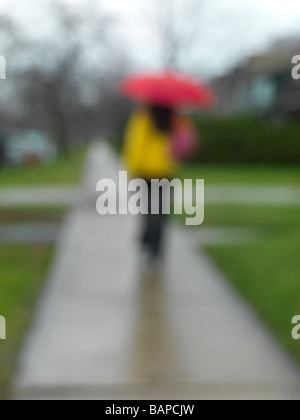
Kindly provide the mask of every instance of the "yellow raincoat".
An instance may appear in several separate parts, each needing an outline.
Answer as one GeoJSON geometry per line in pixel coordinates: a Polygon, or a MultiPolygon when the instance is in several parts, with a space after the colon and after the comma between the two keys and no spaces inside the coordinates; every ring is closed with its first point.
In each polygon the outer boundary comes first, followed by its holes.
{"type": "Polygon", "coordinates": [[[149,111],[141,109],[133,113],[126,127],[123,152],[123,164],[131,177],[136,178],[142,178],[148,180],[159,178],[172,178],[176,167],[176,160],[172,157],[170,144],[171,140],[171,136],[167,134],[161,133],[156,129],[152,121],[149,111]]]}

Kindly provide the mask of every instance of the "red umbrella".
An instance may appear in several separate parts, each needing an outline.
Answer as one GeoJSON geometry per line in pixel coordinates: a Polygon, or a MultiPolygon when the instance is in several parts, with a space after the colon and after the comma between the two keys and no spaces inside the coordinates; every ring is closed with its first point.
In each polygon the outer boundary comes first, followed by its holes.
{"type": "Polygon", "coordinates": [[[154,74],[144,74],[134,75],[126,78],[121,82],[120,91],[123,95],[139,102],[164,105],[175,107],[180,106],[188,106],[204,108],[210,108],[214,105],[216,97],[214,92],[210,86],[204,83],[199,82],[196,80],[179,73],[173,72],[165,72],[154,74]]]}

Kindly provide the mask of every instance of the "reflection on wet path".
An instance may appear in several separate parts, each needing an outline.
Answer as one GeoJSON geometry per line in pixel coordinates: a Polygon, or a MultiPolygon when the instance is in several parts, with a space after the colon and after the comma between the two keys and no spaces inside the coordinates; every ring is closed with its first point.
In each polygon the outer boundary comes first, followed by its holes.
{"type": "Polygon", "coordinates": [[[136,316],[136,326],[135,337],[133,343],[133,355],[134,359],[133,366],[133,381],[147,383],[160,383],[173,382],[179,379],[182,381],[182,377],[179,373],[178,361],[174,354],[174,346],[172,333],[168,320],[168,307],[165,287],[163,275],[158,272],[149,270],[148,272],[140,273],[140,280],[137,292],[138,309],[136,316]]]}

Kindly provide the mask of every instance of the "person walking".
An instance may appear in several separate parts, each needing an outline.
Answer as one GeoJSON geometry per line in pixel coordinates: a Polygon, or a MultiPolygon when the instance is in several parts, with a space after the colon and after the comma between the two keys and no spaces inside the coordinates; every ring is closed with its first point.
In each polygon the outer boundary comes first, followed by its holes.
{"type": "Polygon", "coordinates": [[[142,248],[150,264],[155,264],[161,260],[163,256],[167,218],[163,211],[164,189],[159,188],[159,203],[153,203],[156,197],[152,196],[151,184],[153,180],[161,180],[166,179],[171,181],[174,177],[178,161],[190,157],[195,150],[197,139],[196,132],[189,118],[181,114],[177,110],[182,103],[193,106],[201,104],[209,106],[213,101],[212,92],[207,85],[197,85],[193,80],[189,80],[182,76],[174,73],[165,73],[161,75],[147,76],[136,76],[126,79],[121,84],[121,93],[145,104],[133,111],[125,130],[124,143],[122,157],[123,165],[131,177],[144,179],[148,185],[148,211],[143,220],[141,238],[142,248]],[[159,211],[153,212],[154,206],[159,211]]]}
{"type": "Polygon", "coordinates": [[[167,217],[163,212],[163,188],[159,189],[159,201],[157,205],[158,212],[154,214],[152,212],[154,196],[152,197],[151,181],[154,179],[160,180],[164,179],[171,180],[174,176],[177,162],[171,151],[171,135],[173,128],[175,112],[172,108],[157,105],[153,105],[146,108],[136,110],[131,117],[125,132],[125,139],[123,153],[123,159],[124,165],[132,178],[140,178],[146,180],[148,187],[148,212],[144,217],[142,228],[141,240],[142,248],[150,264],[155,264],[162,257],[164,237],[165,236],[167,217]]]}

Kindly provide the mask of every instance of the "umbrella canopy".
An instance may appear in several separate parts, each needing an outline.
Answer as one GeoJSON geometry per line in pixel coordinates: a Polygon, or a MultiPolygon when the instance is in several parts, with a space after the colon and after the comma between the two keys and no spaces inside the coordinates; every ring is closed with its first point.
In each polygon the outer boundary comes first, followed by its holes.
{"type": "Polygon", "coordinates": [[[120,93],[125,96],[136,101],[148,104],[155,104],[175,107],[188,106],[210,109],[215,103],[216,96],[212,88],[208,85],[176,72],[165,72],[163,73],[134,75],[123,79],[120,85],[120,93]]]}

